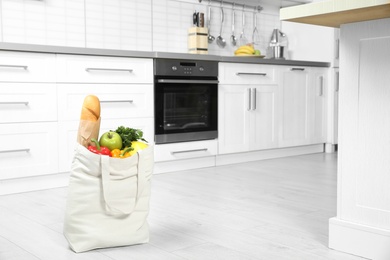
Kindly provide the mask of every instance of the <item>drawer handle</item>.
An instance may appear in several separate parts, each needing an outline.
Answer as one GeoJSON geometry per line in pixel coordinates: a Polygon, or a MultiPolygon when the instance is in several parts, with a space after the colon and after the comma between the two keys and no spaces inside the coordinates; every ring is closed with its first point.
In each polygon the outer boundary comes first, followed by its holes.
{"type": "Polygon", "coordinates": [[[118,69],[102,68],[88,68],[84,69],[88,72],[93,71],[111,71],[126,72],[132,73],[133,71],[133,69],[118,69]]]}
{"type": "Polygon", "coordinates": [[[291,68],[291,71],[303,71],[306,69],[304,68],[291,68]]]}
{"type": "Polygon", "coordinates": [[[183,153],[198,152],[205,152],[209,149],[206,148],[202,148],[204,149],[195,149],[191,150],[179,151],[174,151],[170,153],[173,155],[183,153]]]}
{"type": "Polygon", "coordinates": [[[133,103],[133,100],[107,100],[105,101],[99,101],[102,103],[133,103]]]}
{"type": "Polygon", "coordinates": [[[268,74],[266,73],[249,73],[243,72],[240,72],[236,73],[237,76],[246,75],[263,76],[265,76],[268,74]]]}
{"type": "Polygon", "coordinates": [[[1,65],[0,63],[0,67],[5,68],[14,68],[27,70],[28,68],[28,66],[22,65],[5,65],[7,64],[1,65]]]}
{"type": "Polygon", "coordinates": [[[0,155],[2,153],[10,153],[25,152],[27,153],[31,150],[28,148],[24,149],[20,149],[10,150],[6,150],[0,151],[0,155]]]}
{"type": "Polygon", "coordinates": [[[0,102],[0,105],[23,105],[28,106],[29,102],[19,101],[21,102],[0,102]]]}

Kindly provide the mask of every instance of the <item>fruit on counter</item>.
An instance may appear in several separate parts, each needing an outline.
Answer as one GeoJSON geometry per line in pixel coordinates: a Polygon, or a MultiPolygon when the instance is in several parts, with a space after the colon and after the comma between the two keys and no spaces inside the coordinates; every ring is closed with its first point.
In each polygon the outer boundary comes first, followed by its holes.
{"type": "Polygon", "coordinates": [[[261,54],[260,50],[256,49],[254,49],[253,45],[249,44],[247,45],[243,45],[241,46],[234,52],[235,56],[260,56],[261,54]]]}
{"type": "Polygon", "coordinates": [[[103,155],[107,155],[111,157],[111,153],[110,149],[104,146],[101,146],[97,140],[93,138],[90,140],[96,145],[90,145],[88,146],[88,150],[96,154],[103,155]]]}
{"type": "Polygon", "coordinates": [[[127,127],[121,126],[120,126],[114,131],[117,133],[121,136],[122,140],[122,147],[119,148],[130,147],[131,147],[131,143],[134,141],[143,140],[141,141],[147,142],[143,137],[143,133],[141,130],[127,127]]]}
{"type": "Polygon", "coordinates": [[[99,141],[99,144],[108,148],[109,150],[120,149],[122,148],[122,139],[120,135],[114,131],[107,131],[109,132],[105,132],[101,137],[99,141]]]}
{"type": "Polygon", "coordinates": [[[249,54],[253,55],[255,53],[255,49],[251,46],[247,45],[243,45],[239,47],[234,53],[236,55],[244,54],[248,55],[249,54]]]}

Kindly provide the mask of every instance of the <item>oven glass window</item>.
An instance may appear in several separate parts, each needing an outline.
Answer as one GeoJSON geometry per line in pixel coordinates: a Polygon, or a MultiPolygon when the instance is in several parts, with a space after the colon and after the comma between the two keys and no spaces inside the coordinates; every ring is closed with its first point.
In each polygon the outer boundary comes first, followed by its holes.
{"type": "Polygon", "coordinates": [[[183,130],[207,128],[210,127],[210,114],[212,109],[211,106],[212,103],[210,89],[207,87],[197,86],[199,87],[185,88],[166,88],[166,92],[164,93],[163,122],[163,127],[165,131],[176,130],[183,130]]]}

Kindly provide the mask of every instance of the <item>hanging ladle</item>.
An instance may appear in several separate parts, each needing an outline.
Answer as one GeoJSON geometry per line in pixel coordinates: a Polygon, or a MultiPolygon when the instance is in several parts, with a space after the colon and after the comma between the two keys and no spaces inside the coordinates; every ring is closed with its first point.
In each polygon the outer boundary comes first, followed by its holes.
{"type": "Polygon", "coordinates": [[[212,43],[215,39],[215,37],[214,36],[210,34],[211,20],[211,4],[210,6],[211,0],[209,0],[208,7],[208,24],[207,22],[208,26],[208,43],[212,43]]]}
{"type": "Polygon", "coordinates": [[[221,11],[221,22],[220,33],[218,37],[217,38],[217,43],[219,47],[224,48],[226,46],[226,42],[224,38],[222,36],[222,31],[224,19],[224,13],[222,5],[223,5],[223,1],[222,0],[220,9],[221,11]]]}

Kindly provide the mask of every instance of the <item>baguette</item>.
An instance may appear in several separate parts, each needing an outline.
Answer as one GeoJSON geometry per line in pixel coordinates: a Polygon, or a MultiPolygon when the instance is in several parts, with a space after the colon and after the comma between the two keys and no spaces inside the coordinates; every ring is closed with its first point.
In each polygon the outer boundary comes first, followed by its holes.
{"type": "Polygon", "coordinates": [[[91,95],[89,95],[85,97],[83,104],[81,113],[80,120],[84,120],[96,122],[100,117],[100,102],[97,96],[91,95]]]}
{"type": "Polygon", "coordinates": [[[98,139],[100,126],[100,112],[101,108],[100,106],[100,102],[97,96],[89,95],[85,97],[83,104],[80,117],[80,121],[77,138],[77,142],[86,147],[88,147],[91,143],[91,139],[98,139]]]}

